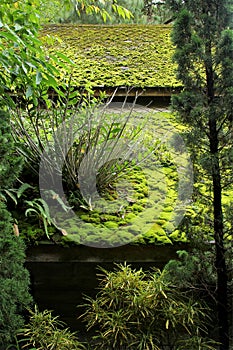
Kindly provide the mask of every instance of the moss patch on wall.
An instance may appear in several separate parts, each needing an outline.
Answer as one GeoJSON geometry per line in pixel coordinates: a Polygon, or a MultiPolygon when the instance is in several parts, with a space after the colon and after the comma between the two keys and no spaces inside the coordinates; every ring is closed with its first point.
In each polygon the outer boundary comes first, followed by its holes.
{"type": "Polygon", "coordinates": [[[117,87],[121,86],[142,88],[147,87],[175,89],[181,87],[181,83],[176,79],[175,72],[175,65],[172,61],[174,50],[170,37],[171,27],[164,25],[137,25],[131,24],[129,25],[50,25],[45,26],[41,33],[42,39],[48,50],[48,55],[57,50],[65,54],[75,62],[73,73],[72,85],[80,87],[117,87]]]}

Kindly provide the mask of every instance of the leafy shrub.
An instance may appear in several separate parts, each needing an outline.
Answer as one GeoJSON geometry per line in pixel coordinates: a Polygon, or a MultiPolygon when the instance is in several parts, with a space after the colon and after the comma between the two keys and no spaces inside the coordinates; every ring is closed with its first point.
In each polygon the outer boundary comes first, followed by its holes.
{"type": "Polygon", "coordinates": [[[53,317],[51,312],[47,310],[39,312],[36,306],[35,311],[31,311],[31,314],[29,322],[20,332],[19,334],[21,337],[20,343],[25,343],[23,347],[28,346],[26,347],[33,346],[33,349],[38,350],[84,350],[85,346],[79,342],[75,333],[70,332],[69,328],[64,328],[64,323],[57,318],[59,317],[53,317]]]}
{"type": "MultiPolygon", "coordinates": [[[[111,113],[107,111],[108,104],[100,105],[95,103],[84,106],[72,105],[72,99],[68,95],[67,99],[54,108],[46,111],[36,108],[26,113],[20,110],[12,115],[12,125],[15,138],[20,141],[18,149],[28,161],[34,172],[38,174],[38,168],[42,154],[47,163],[47,173],[43,182],[47,183],[50,174],[56,173],[62,175],[64,191],[74,207],[81,207],[92,211],[97,189],[98,193],[102,195],[118,178],[125,171],[130,172],[135,166],[130,159],[130,152],[141,153],[142,158],[151,153],[152,149],[146,149],[142,151],[140,146],[142,142],[138,137],[145,123],[141,122],[137,125],[131,122],[132,110],[122,114],[111,113]],[[80,182],[83,184],[82,192],[80,192],[80,182]],[[67,103],[71,105],[67,109],[67,103]],[[63,169],[59,168],[63,163],[63,169]],[[92,170],[97,169],[95,174],[92,170]]],[[[146,187],[142,189],[146,191],[146,187]]]]}
{"type": "MultiPolygon", "coordinates": [[[[112,272],[101,269],[102,273],[99,287],[99,291],[95,299],[86,296],[87,304],[85,304],[86,312],[81,316],[87,324],[87,329],[97,328],[96,335],[93,339],[93,349],[111,349],[122,350],[126,349],[141,350],[152,350],[167,349],[182,349],[193,340],[195,345],[197,334],[200,345],[204,343],[201,333],[205,331],[205,325],[207,318],[206,314],[207,310],[194,300],[186,297],[168,278],[166,271],[157,270],[146,274],[142,269],[136,270],[126,265],[117,265],[117,268],[112,272]]],[[[203,345],[204,346],[196,349],[209,349],[203,345]]]]}

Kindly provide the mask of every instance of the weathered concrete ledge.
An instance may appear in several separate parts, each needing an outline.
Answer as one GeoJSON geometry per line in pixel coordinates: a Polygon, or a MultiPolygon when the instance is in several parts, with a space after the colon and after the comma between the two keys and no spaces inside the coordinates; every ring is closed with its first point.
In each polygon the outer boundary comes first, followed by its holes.
{"type": "Polygon", "coordinates": [[[176,251],[182,249],[187,249],[188,245],[180,243],[175,245],[148,246],[144,245],[127,245],[110,248],[96,248],[80,245],[81,246],[64,247],[54,244],[43,244],[29,248],[28,247],[26,260],[28,263],[45,262],[57,263],[66,262],[74,263],[89,262],[122,262],[126,261],[135,262],[149,262],[166,263],[168,260],[176,257],[176,251]]]}
{"type": "Polygon", "coordinates": [[[41,310],[46,309],[53,310],[55,315],[59,315],[63,321],[74,330],[78,330],[85,335],[85,328],[81,321],[76,318],[83,312],[76,306],[84,303],[83,295],[95,296],[97,292],[99,268],[97,267],[102,267],[109,271],[114,268],[114,263],[122,263],[126,262],[134,268],[142,268],[145,270],[149,270],[153,268],[162,268],[169,260],[177,257],[176,250],[187,249],[188,245],[183,244],[159,246],[147,246],[127,245],[119,247],[105,249],[83,246],[65,247],[49,244],[41,244],[41,245],[29,248],[27,252],[26,266],[30,272],[31,280],[31,289],[34,300],[41,310]]]}

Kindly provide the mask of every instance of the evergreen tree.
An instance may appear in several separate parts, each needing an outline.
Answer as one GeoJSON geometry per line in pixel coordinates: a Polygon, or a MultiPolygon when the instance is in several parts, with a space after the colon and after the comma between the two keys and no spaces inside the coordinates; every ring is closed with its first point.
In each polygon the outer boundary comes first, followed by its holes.
{"type": "Polygon", "coordinates": [[[25,247],[20,237],[13,236],[13,224],[11,216],[1,196],[1,190],[11,187],[19,172],[21,160],[14,154],[14,145],[10,131],[10,119],[8,114],[4,111],[0,111],[0,348],[5,349],[12,340],[17,329],[22,326],[23,320],[21,312],[25,307],[29,305],[31,301],[31,297],[29,293],[29,275],[27,271],[23,266],[25,257],[25,247]]]}
{"type": "Polygon", "coordinates": [[[177,72],[178,78],[183,82],[183,90],[179,95],[174,97],[172,103],[182,121],[189,125],[189,138],[196,157],[203,164],[202,172],[208,176],[211,182],[211,205],[213,209],[213,229],[215,245],[215,265],[217,277],[217,303],[219,326],[220,350],[229,350],[228,297],[227,287],[228,283],[226,257],[226,248],[224,236],[226,227],[225,222],[222,197],[224,188],[232,183],[232,167],[233,153],[232,149],[233,111],[232,103],[233,99],[233,34],[231,21],[232,17],[232,0],[166,0],[176,17],[172,36],[176,49],[174,58],[178,65],[177,72]]]}
{"type": "Polygon", "coordinates": [[[17,177],[21,169],[22,161],[20,157],[16,155],[16,151],[14,147],[14,143],[13,139],[11,135],[10,126],[10,119],[8,114],[4,111],[0,110],[0,195],[2,190],[9,188],[13,183],[17,177]]]}

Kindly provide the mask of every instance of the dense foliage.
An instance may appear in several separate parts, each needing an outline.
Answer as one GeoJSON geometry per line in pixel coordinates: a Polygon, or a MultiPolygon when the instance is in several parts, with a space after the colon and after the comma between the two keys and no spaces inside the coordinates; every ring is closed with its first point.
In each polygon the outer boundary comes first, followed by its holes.
{"type": "MultiPolygon", "coordinates": [[[[1,3],[0,12],[0,62],[1,66],[0,77],[0,93],[1,91],[0,105],[15,109],[22,105],[26,108],[25,103],[35,106],[39,105],[39,101],[48,101],[47,94],[49,88],[58,89],[57,78],[61,72],[58,70],[67,66],[63,62],[66,57],[62,54],[62,58],[55,53],[48,58],[42,43],[37,35],[40,27],[40,23],[36,7],[38,4],[37,0],[32,2],[28,0],[24,1],[4,1],[1,3]]],[[[68,57],[66,63],[72,64],[68,57]]],[[[66,70],[68,75],[68,67],[66,70]]]]}
{"type": "Polygon", "coordinates": [[[95,299],[87,298],[86,311],[82,317],[87,323],[88,330],[95,326],[96,332],[96,341],[93,342],[92,349],[117,349],[121,350],[126,349],[142,350],[181,349],[213,349],[214,342],[208,339],[202,337],[205,333],[206,324],[208,321],[207,310],[191,297],[187,298],[174,284],[171,277],[167,273],[165,268],[162,272],[158,270],[150,273],[145,273],[142,269],[136,270],[126,265],[119,265],[114,271],[110,272],[102,269],[100,277],[99,291],[95,299]]]}
{"type": "MultiPolygon", "coordinates": [[[[233,126],[232,122],[233,76],[233,60],[232,2],[227,0],[217,1],[184,1],[168,0],[173,12],[177,11],[177,18],[174,25],[173,34],[173,41],[176,47],[174,58],[178,65],[177,76],[182,82],[184,88],[181,94],[173,98],[173,107],[178,112],[182,122],[189,126],[189,140],[196,164],[196,178],[206,184],[209,188],[209,198],[205,197],[205,206],[210,206],[211,212],[209,219],[209,230],[212,230],[214,237],[216,254],[215,265],[217,276],[217,297],[220,339],[222,344],[220,348],[225,350],[229,348],[228,299],[228,277],[226,261],[226,238],[232,231],[232,226],[223,199],[224,191],[232,191],[232,134],[233,126]]],[[[230,202],[232,206],[232,196],[230,202]]]]}
{"type": "Polygon", "coordinates": [[[187,238],[184,231],[176,229],[175,222],[176,210],[181,203],[178,198],[179,182],[183,183],[184,177],[178,178],[179,164],[182,159],[182,166],[184,170],[188,160],[185,153],[177,152],[172,145],[174,135],[179,135],[179,127],[172,118],[171,113],[154,112],[147,110],[128,110],[108,111],[106,105],[95,105],[84,108],[72,106],[68,110],[61,106],[53,111],[36,110],[28,115],[19,111],[18,114],[12,114],[12,119],[15,138],[19,140],[18,148],[27,160],[24,179],[37,189],[30,192],[30,200],[21,201],[17,212],[20,232],[29,241],[40,240],[44,230],[38,226],[42,221],[47,235],[53,239],[67,243],[71,242],[91,244],[106,244],[113,246],[119,243],[154,244],[170,244],[177,241],[186,242],[187,238]],[[42,200],[38,198],[38,172],[39,161],[45,148],[46,152],[43,156],[48,165],[42,172],[41,182],[46,181],[41,188],[46,188],[50,194],[50,205],[51,213],[42,200]],[[57,190],[53,185],[47,188],[48,174],[54,172],[62,177],[63,190],[68,203],[64,204],[64,195],[57,190]],[[70,134],[74,130],[78,131],[74,136],[74,142],[72,147],[61,140],[69,140],[70,134]],[[62,129],[62,137],[57,134],[58,126],[63,119],[67,124],[67,128],[62,129]],[[52,217],[56,217],[57,232],[48,227],[53,222],[52,217]],[[162,141],[160,133],[166,132],[166,142],[162,141]],[[60,140],[60,151],[52,146],[60,140]],[[31,205],[26,211],[28,219],[24,218],[25,205],[31,205]],[[94,180],[93,168],[97,173],[96,181],[97,193],[94,180]],[[64,207],[57,216],[58,204],[64,207]],[[70,216],[71,206],[75,213],[75,217],[70,216]],[[59,238],[59,230],[67,235],[59,238]],[[80,190],[86,180],[88,186],[80,190]],[[35,175],[31,176],[30,167],[35,175]],[[88,185],[88,176],[92,177],[88,185]],[[64,164],[62,171],[59,167],[64,164]],[[23,221],[18,218],[23,216],[23,221]],[[128,140],[126,145],[124,139],[128,140]]]}
{"type": "Polygon", "coordinates": [[[37,350],[54,350],[52,349],[61,350],[84,350],[85,346],[78,340],[76,333],[72,333],[68,328],[65,328],[65,324],[56,316],[53,316],[51,312],[47,310],[40,312],[36,306],[34,311],[30,311],[30,315],[29,322],[20,330],[19,337],[19,344],[22,345],[22,348],[27,348],[32,347],[37,350]]]}
{"type": "Polygon", "coordinates": [[[14,150],[14,146],[10,130],[9,122],[10,118],[9,114],[2,111],[0,113],[0,143],[1,147],[0,158],[0,239],[0,254],[1,258],[0,265],[0,343],[4,350],[13,338],[17,330],[23,323],[23,319],[21,314],[24,309],[31,302],[31,298],[29,294],[29,276],[27,270],[23,267],[25,256],[25,247],[23,242],[20,237],[13,236],[13,222],[10,214],[7,210],[6,205],[3,201],[1,194],[3,190],[12,186],[14,181],[19,173],[20,167],[19,168],[20,160],[17,156],[13,154],[14,150]],[[12,165],[14,170],[12,172],[12,165]]]}
{"type": "Polygon", "coordinates": [[[85,0],[52,0],[48,1],[44,0],[39,0],[38,9],[42,23],[81,23],[98,24],[105,23],[109,24],[120,23],[163,23],[170,20],[172,16],[164,0],[159,0],[155,1],[151,0],[85,0]]]}
{"type": "MultiPolygon", "coordinates": [[[[63,242],[99,244],[98,227],[104,244],[118,244],[118,230],[126,226],[124,243],[132,242],[137,236],[137,243],[150,244],[183,241],[202,236],[201,244],[215,238],[216,260],[214,268],[212,252],[193,251],[191,256],[183,254],[184,263],[171,262],[167,270],[176,277],[169,281],[163,271],[148,275],[124,267],[112,274],[104,271],[105,276],[96,300],[90,298],[86,319],[91,327],[97,324],[100,330],[97,339],[98,347],[128,348],[129,342],[137,349],[158,349],[164,341],[172,343],[175,349],[211,349],[212,342],[199,336],[205,311],[192,301],[188,301],[175,286],[196,288],[196,283],[215,282],[215,267],[217,272],[217,293],[220,339],[224,350],[229,348],[227,301],[227,273],[226,264],[228,243],[232,233],[232,71],[232,34],[230,16],[230,1],[167,1],[171,8],[171,13],[163,1],[137,1],[137,8],[132,6],[132,12],[138,22],[168,22],[176,16],[173,35],[174,47],[170,40],[170,26],[113,26],[64,26],[46,26],[40,39],[37,33],[43,20],[38,15],[44,14],[44,22],[98,22],[118,23],[124,20],[128,23],[134,20],[129,11],[122,7],[134,3],[123,1],[65,0],[61,1],[27,0],[14,1],[2,0],[0,7],[0,106],[10,110],[17,148],[28,161],[20,180],[31,182],[16,190],[12,188],[21,168],[21,160],[16,154],[16,145],[12,139],[9,126],[9,114],[0,112],[0,282],[1,286],[0,307],[0,343],[4,348],[12,339],[16,330],[22,323],[21,311],[29,304],[28,275],[24,268],[24,246],[20,238],[13,235],[13,221],[4,202],[9,194],[16,204],[23,191],[27,189],[28,196],[21,199],[15,214],[22,226],[14,225],[16,233],[32,235],[35,240],[46,237],[60,242],[61,234],[65,237],[63,242]],[[190,141],[195,163],[195,202],[189,206],[181,227],[177,230],[171,221],[177,189],[177,170],[167,147],[158,147],[157,141],[146,135],[146,146],[156,149],[155,156],[163,168],[162,172],[148,172],[154,197],[150,199],[148,182],[142,168],[129,166],[125,185],[117,188],[116,181],[126,168],[124,161],[116,163],[107,162],[99,169],[97,186],[102,198],[114,202],[120,190],[125,197],[124,205],[103,214],[94,209],[92,198],[81,198],[77,178],[78,166],[91,147],[96,148],[99,139],[119,141],[125,130],[107,118],[85,132],[61,159],[47,159],[55,170],[58,162],[64,160],[63,183],[69,204],[55,192],[50,192],[53,201],[64,210],[59,213],[62,226],[57,224],[45,200],[39,197],[38,168],[42,154],[66,115],[74,117],[80,103],[85,116],[91,104],[87,97],[89,92],[93,103],[93,86],[128,86],[162,88],[183,88],[182,93],[173,99],[173,106],[178,111],[190,141]],[[77,232],[77,222],[67,219],[66,214],[72,206],[83,223],[82,241],[73,234],[77,232]],[[85,87],[85,96],[75,90],[73,84],[85,87]],[[175,64],[170,60],[175,48],[175,64]],[[178,339],[180,329],[185,338],[178,339]],[[165,198],[162,207],[156,204],[165,198]],[[149,226],[144,236],[139,234],[149,226]],[[65,12],[56,10],[62,5],[65,12]],[[127,185],[132,191],[126,194],[127,185]],[[176,66],[178,75],[174,76],[176,66]]],[[[31,338],[32,345],[49,348],[59,341],[61,349],[80,347],[73,334],[66,330],[61,330],[49,312],[34,314],[26,331],[31,338]]]]}

